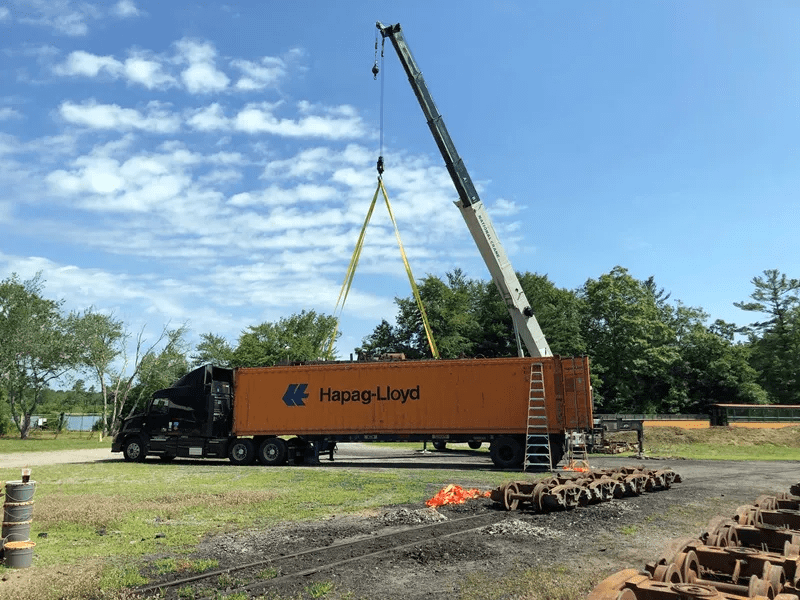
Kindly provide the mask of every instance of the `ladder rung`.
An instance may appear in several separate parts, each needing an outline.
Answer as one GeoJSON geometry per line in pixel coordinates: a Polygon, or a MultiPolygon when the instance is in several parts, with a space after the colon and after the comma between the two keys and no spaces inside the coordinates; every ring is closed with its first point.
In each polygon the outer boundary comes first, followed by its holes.
{"type": "Polygon", "coordinates": [[[546,392],[543,373],[543,366],[540,362],[530,366],[530,379],[528,403],[528,414],[525,449],[525,459],[523,463],[523,470],[533,469],[540,470],[551,469],[551,452],[548,425],[548,414],[545,396],[546,392]]]}

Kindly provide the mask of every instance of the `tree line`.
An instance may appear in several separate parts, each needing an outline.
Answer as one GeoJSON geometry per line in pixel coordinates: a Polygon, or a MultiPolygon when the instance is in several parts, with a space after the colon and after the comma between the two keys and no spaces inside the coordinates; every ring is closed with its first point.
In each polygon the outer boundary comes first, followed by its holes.
{"type": "MultiPolygon", "coordinates": [[[[772,269],[752,278],[753,293],[735,306],[759,319],[742,327],[718,319],[709,324],[709,315],[700,308],[686,305],[658,287],[653,277],[639,281],[620,266],[574,290],[558,288],[544,275],[525,273],[518,277],[554,354],[590,356],[596,412],[639,413],[706,413],[711,403],[800,404],[800,281],[772,269]]],[[[122,418],[143,405],[155,390],[167,387],[197,365],[211,363],[225,367],[251,367],[336,358],[328,343],[336,330],[334,317],[310,310],[244,329],[235,346],[216,333],[203,333],[194,349],[187,342],[187,326],[165,327],[149,338],[144,329],[132,334],[121,320],[94,308],[64,313],[63,303],[46,298],[41,274],[24,282],[14,273],[0,284],[0,421],[5,413],[23,439],[30,433],[31,418],[43,406],[50,388],[72,380],[80,392],[88,379],[102,413],[103,432],[114,434],[122,418]]],[[[466,278],[459,269],[442,278],[430,275],[419,281],[419,290],[442,358],[516,356],[517,348],[510,316],[493,283],[466,278]]],[[[394,321],[382,320],[355,350],[361,357],[403,352],[409,359],[431,357],[422,321],[413,296],[395,299],[397,310],[394,321]]]]}

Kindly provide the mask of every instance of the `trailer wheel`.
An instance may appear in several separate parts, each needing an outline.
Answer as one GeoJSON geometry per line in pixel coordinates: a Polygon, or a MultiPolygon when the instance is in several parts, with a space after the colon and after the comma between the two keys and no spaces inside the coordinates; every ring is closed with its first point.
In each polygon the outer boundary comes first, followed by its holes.
{"type": "Polygon", "coordinates": [[[232,464],[242,466],[250,465],[255,461],[255,451],[253,442],[249,439],[237,439],[231,446],[229,452],[229,459],[232,464]]]}
{"type": "Polygon", "coordinates": [[[469,449],[470,448],[474,450],[480,449],[482,445],[482,442],[476,441],[472,441],[468,442],[469,449]]]}
{"type": "Polygon", "coordinates": [[[264,440],[259,447],[257,457],[259,462],[266,466],[274,466],[284,464],[287,460],[287,444],[283,439],[276,437],[272,437],[264,440]]]}
{"type": "Polygon", "coordinates": [[[501,468],[509,468],[516,467],[522,464],[523,458],[523,450],[522,446],[516,439],[506,436],[502,436],[492,440],[490,447],[490,456],[494,464],[501,468]]]}
{"type": "Polygon", "coordinates": [[[143,440],[139,437],[133,437],[126,440],[123,450],[124,459],[129,462],[143,462],[147,453],[143,440]]]}
{"type": "Polygon", "coordinates": [[[437,450],[445,450],[446,448],[446,442],[442,441],[433,441],[433,447],[437,450]]]}

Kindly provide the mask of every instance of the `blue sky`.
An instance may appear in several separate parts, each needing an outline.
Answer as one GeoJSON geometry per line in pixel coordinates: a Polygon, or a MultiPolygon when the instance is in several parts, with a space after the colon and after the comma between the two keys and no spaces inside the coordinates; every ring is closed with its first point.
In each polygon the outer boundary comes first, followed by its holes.
{"type": "MultiPolygon", "coordinates": [[[[559,287],[573,289],[621,264],[640,280],[651,276],[677,300],[739,325],[755,320],[732,305],[752,293],[751,278],[773,268],[800,278],[800,255],[797,251],[800,117],[800,5],[796,2],[539,2],[527,0],[408,2],[92,2],[0,0],[0,276],[44,274],[46,295],[65,299],[65,309],[97,308],[155,336],[165,324],[188,324],[194,342],[200,333],[214,332],[234,342],[245,327],[310,309],[331,314],[376,182],[375,162],[379,151],[380,83],[372,78],[376,21],[399,23],[516,269],[546,274],[559,287]]],[[[472,278],[490,279],[453,201],[457,196],[392,47],[387,44],[384,65],[384,179],[416,277],[462,269],[472,278]]],[[[385,209],[378,209],[374,218],[341,326],[340,355],[345,358],[379,322],[395,316],[394,298],[411,294],[385,209]]]]}

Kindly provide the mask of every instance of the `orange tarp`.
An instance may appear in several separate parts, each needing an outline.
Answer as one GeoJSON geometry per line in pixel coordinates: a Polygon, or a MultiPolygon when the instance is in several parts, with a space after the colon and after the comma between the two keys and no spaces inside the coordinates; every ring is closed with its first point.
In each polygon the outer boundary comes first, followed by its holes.
{"type": "Polygon", "coordinates": [[[466,502],[467,500],[482,497],[488,497],[491,491],[481,491],[477,489],[465,489],[457,485],[450,484],[441,490],[433,497],[426,501],[426,505],[430,507],[441,506],[447,504],[461,504],[466,502]]]}

